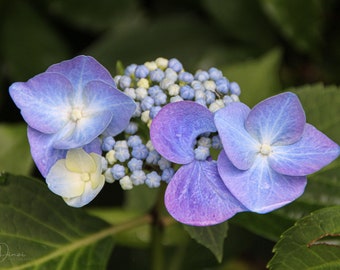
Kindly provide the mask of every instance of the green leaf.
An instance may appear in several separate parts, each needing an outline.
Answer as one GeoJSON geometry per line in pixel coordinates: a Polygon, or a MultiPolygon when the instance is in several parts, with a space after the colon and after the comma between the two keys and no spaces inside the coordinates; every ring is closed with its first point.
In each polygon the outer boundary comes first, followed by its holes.
{"type": "Polygon", "coordinates": [[[321,37],[322,19],[321,21],[322,14],[321,1],[317,0],[261,0],[264,9],[268,15],[278,27],[286,38],[299,50],[303,52],[309,52],[317,48],[321,41],[321,37]]]}
{"type": "Polygon", "coordinates": [[[241,94],[240,99],[249,106],[253,106],[260,101],[274,94],[280,90],[279,71],[282,55],[281,50],[275,49],[270,51],[261,57],[260,58],[222,67],[222,70],[225,76],[230,80],[236,81],[241,86],[241,94]]]}
{"type": "Polygon", "coordinates": [[[125,14],[127,10],[136,8],[137,5],[136,0],[97,0],[95,4],[91,1],[75,0],[49,0],[48,5],[49,11],[67,21],[80,28],[95,30],[99,30],[104,29],[113,23],[121,19],[125,14]]]}
{"type": "Polygon", "coordinates": [[[224,239],[226,238],[228,229],[228,223],[224,222],[213,226],[201,227],[192,226],[184,225],[185,230],[188,232],[191,237],[204,246],[210,250],[215,256],[219,263],[221,262],[223,257],[223,251],[224,239]]]}
{"type": "Polygon", "coordinates": [[[67,46],[59,35],[43,16],[26,1],[7,1],[6,9],[3,10],[2,25],[0,25],[0,37],[1,41],[0,48],[7,71],[11,77],[11,80],[25,80],[45,70],[50,65],[65,59],[69,55],[67,46]]]}
{"type": "Polygon", "coordinates": [[[223,30],[223,35],[230,36],[238,40],[264,48],[269,48],[274,45],[275,39],[274,32],[269,20],[266,17],[260,4],[256,1],[240,0],[236,1],[232,0],[203,0],[203,5],[205,8],[212,16],[223,30]]]}
{"type": "Polygon", "coordinates": [[[0,124],[0,139],[1,143],[0,152],[0,171],[4,171],[11,172],[17,174],[29,174],[32,169],[33,163],[30,152],[29,145],[27,139],[27,125],[23,124],[0,124]]]}
{"type": "Polygon", "coordinates": [[[338,143],[340,143],[340,88],[336,86],[325,86],[320,83],[312,85],[307,85],[297,88],[291,88],[286,91],[293,91],[299,96],[307,117],[307,121],[316,127],[338,143]]]}
{"type": "Polygon", "coordinates": [[[339,269],[340,265],[340,206],[325,208],[314,212],[299,221],[282,235],[282,239],[275,245],[274,249],[275,255],[269,263],[269,268],[273,270],[296,269],[302,270],[307,269],[339,269]]]}
{"type": "Polygon", "coordinates": [[[63,202],[61,198],[56,196],[48,190],[45,184],[37,180],[24,177],[8,175],[6,182],[0,186],[0,219],[1,269],[37,269],[82,269],[105,269],[113,246],[113,240],[110,236],[110,227],[103,221],[85,214],[83,210],[69,207],[63,202]]]}

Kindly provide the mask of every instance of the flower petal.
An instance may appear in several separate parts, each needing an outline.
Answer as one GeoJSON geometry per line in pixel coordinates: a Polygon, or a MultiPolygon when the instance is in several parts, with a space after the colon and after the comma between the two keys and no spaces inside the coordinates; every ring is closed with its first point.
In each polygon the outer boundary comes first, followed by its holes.
{"type": "Polygon", "coordinates": [[[67,197],[72,197],[79,196],[84,193],[85,187],[85,182],[81,180],[81,174],[69,171],[66,166],[65,159],[60,159],[52,166],[46,178],[46,182],[50,190],[56,194],[60,196],[67,197]]]}
{"type": "Polygon", "coordinates": [[[253,166],[248,170],[240,170],[236,168],[228,158],[223,150],[218,157],[218,170],[222,179],[227,187],[234,196],[238,200],[251,211],[259,213],[267,213],[283,206],[291,202],[300,196],[303,192],[307,182],[306,176],[289,176],[280,174],[271,169],[268,164],[267,159],[259,156],[255,161],[253,166]]]}
{"type": "Polygon", "coordinates": [[[207,132],[215,132],[216,130],[213,120],[213,114],[205,107],[197,103],[190,101],[181,101],[179,102],[171,103],[163,107],[153,120],[150,129],[150,136],[153,145],[158,152],[167,159],[175,163],[184,164],[188,163],[194,160],[194,152],[193,147],[197,136],[207,132]]]}
{"type": "Polygon", "coordinates": [[[63,197],[64,201],[70,206],[75,207],[81,207],[87,204],[93,200],[96,197],[103,187],[105,183],[105,177],[101,174],[96,181],[97,182],[99,183],[95,189],[92,189],[92,187],[91,183],[86,183],[84,192],[81,196],[68,198],[69,197],[63,197]]]}
{"type": "Polygon", "coordinates": [[[205,161],[193,161],[193,162],[182,166],[174,175],[167,187],[165,195],[165,205],[170,214],[177,220],[182,223],[197,226],[207,226],[220,223],[230,218],[238,212],[246,210],[233,196],[225,186],[219,176],[215,162],[205,161]]]}
{"type": "Polygon", "coordinates": [[[219,110],[215,113],[214,119],[219,135],[223,145],[224,150],[227,154],[229,158],[236,167],[240,169],[248,169],[253,164],[256,154],[259,150],[260,145],[247,131],[245,128],[244,123],[250,111],[250,110],[245,104],[238,102],[234,102],[223,108],[219,110]]]}
{"type": "Polygon", "coordinates": [[[103,67],[100,63],[90,56],[80,55],[72,59],[60,62],[49,67],[45,72],[53,72],[63,74],[72,84],[74,88],[77,91],[81,92],[82,90],[89,81],[95,80],[99,80],[111,85],[115,86],[114,80],[106,68],[103,67]]]}
{"type": "Polygon", "coordinates": [[[275,146],[272,153],[269,157],[269,164],[276,172],[288,175],[299,176],[307,175],[317,171],[331,162],[339,156],[340,150],[339,146],[325,135],[310,124],[306,124],[302,138],[300,140],[293,144],[282,146],[275,146]]]}
{"type": "Polygon", "coordinates": [[[17,106],[21,109],[21,113],[26,122],[33,128],[41,132],[49,134],[54,133],[61,129],[66,123],[68,120],[68,116],[70,109],[70,102],[73,90],[71,83],[62,75],[54,73],[43,73],[34,77],[25,83],[20,82],[12,84],[9,89],[11,97],[17,106]]]}
{"type": "Polygon", "coordinates": [[[78,149],[73,149],[68,151],[66,157],[66,167],[69,171],[79,173],[87,173],[96,171],[96,165],[92,157],[88,154],[81,148],[76,148],[78,149]]]}
{"type": "Polygon", "coordinates": [[[302,135],[306,121],[305,114],[301,104],[297,96],[289,91],[269,98],[256,105],[248,115],[245,125],[248,132],[262,144],[263,143],[273,145],[285,145],[293,143],[300,139],[302,135]]]}
{"type": "Polygon", "coordinates": [[[51,167],[55,164],[57,160],[65,158],[67,150],[54,149],[52,145],[54,140],[53,135],[45,134],[38,131],[28,126],[28,138],[31,150],[31,154],[34,161],[42,176],[46,177],[51,167]]]}
{"type": "MultiPolygon", "coordinates": [[[[48,173],[51,167],[55,164],[57,160],[62,159],[66,157],[67,150],[61,149],[55,149],[53,146],[54,139],[54,135],[50,135],[42,133],[29,127],[28,128],[28,138],[30,145],[32,157],[35,163],[41,174],[45,177],[48,173]]],[[[101,144],[98,138],[91,142],[91,143],[84,146],[84,150],[88,153],[94,153],[101,154],[101,144]]]]}

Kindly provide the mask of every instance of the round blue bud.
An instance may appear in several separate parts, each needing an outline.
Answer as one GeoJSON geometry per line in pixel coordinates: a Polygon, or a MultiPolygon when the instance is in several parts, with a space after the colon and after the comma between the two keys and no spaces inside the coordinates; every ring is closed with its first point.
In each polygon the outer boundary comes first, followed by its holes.
{"type": "Polygon", "coordinates": [[[224,77],[221,78],[217,80],[216,81],[216,90],[221,93],[223,94],[227,94],[229,90],[229,81],[224,77]]]}
{"type": "Polygon", "coordinates": [[[171,167],[171,162],[163,157],[162,156],[158,162],[158,165],[161,170],[165,170],[167,168],[171,167]]]}
{"type": "Polygon", "coordinates": [[[157,69],[150,72],[150,79],[155,82],[160,82],[165,76],[164,72],[161,69],[157,68],[157,69]]]}
{"type": "Polygon", "coordinates": [[[133,171],[133,172],[130,177],[131,180],[134,185],[140,185],[144,183],[146,178],[145,172],[141,170],[137,170],[133,171]]]}
{"type": "Polygon", "coordinates": [[[134,147],[139,145],[142,144],[142,138],[141,140],[140,136],[136,135],[132,135],[134,136],[130,136],[128,139],[127,144],[129,147],[134,147]]]}
{"type": "Polygon", "coordinates": [[[208,105],[214,102],[216,98],[216,96],[214,92],[207,90],[206,92],[205,90],[206,102],[208,105]]]}
{"type": "Polygon", "coordinates": [[[147,90],[149,96],[153,97],[157,94],[161,92],[163,92],[163,90],[159,87],[161,86],[155,85],[151,87],[147,90]]]}
{"type": "Polygon", "coordinates": [[[147,77],[149,73],[149,69],[144,65],[138,65],[135,70],[135,76],[138,78],[143,78],[147,77]]]}
{"type": "Polygon", "coordinates": [[[212,139],[212,148],[217,149],[222,149],[222,147],[223,147],[219,136],[217,135],[215,136],[213,136],[212,139]]]}
{"type": "Polygon", "coordinates": [[[171,82],[173,83],[177,80],[178,76],[178,74],[173,69],[169,68],[168,67],[165,71],[165,78],[163,79],[166,79],[171,82]]]}
{"type": "Polygon", "coordinates": [[[227,105],[233,102],[234,102],[234,101],[231,96],[226,95],[226,96],[223,97],[223,101],[225,105],[227,105]]]}
{"type": "Polygon", "coordinates": [[[181,81],[186,83],[190,83],[194,80],[194,76],[191,73],[187,72],[181,72],[180,74],[179,72],[178,79],[181,81]]]}
{"type": "Polygon", "coordinates": [[[171,58],[173,59],[170,59],[168,63],[168,67],[172,69],[177,72],[180,72],[183,68],[182,64],[175,58],[171,58]]]}
{"type": "Polygon", "coordinates": [[[130,122],[124,131],[125,133],[130,134],[135,134],[137,132],[138,128],[138,124],[134,122],[130,122]]]}
{"type": "Polygon", "coordinates": [[[195,93],[194,89],[187,85],[185,85],[180,88],[180,96],[185,100],[192,100],[194,98],[195,94],[195,93]]]}
{"type": "Polygon", "coordinates": [[[201,160],[203,161],[207,159],[209,157],[210,153],[209,148],[204,146],[200,146],[202,145],[198,146],[194,151],[195,155],[195,159],[197,160],[201,160]]]}
{"type": "Polygon", "coordinates": [[[192,88],[196,91],[204,91],[205,89],[204,84],[203,86],[202,82],[195,80],[194,81],[193,80],[191,84],[192,88]]]}
{"type": "Polygon", "coordinates": [[[195,75],[195,79],[197,79],[197,80],[202,82],[208,80],[210,77],[208,72],[199,70],[200,71],[197,71],[195,75]]]}
{"type": "Polygon", "coordinates": [[[131,172],[138,170],[141,170],[143,165],[143,161],[139,159],[133,158],[128,162],[128,164],[127,165],[131,172]]]}
{"type": "Polygon", "coordinates": [[[134,158],[141,159],[146,159],[149,153],[149,151],[145,145],[144,144],[140,144],[138,145],[133,147],[132,150],[131,154],[134,158]]]}
{"type": "Polygon", "coordinates": [[[166,103],[167,99],[167,95],[163,92],[161,92],[157,93],[154,97],[154,104],[157,105],[161,105],[166,103]]]}
{"type": "Polygon", "coordinates": [[[223,77],[223,75],[222,71],[214,67],[213,67],[208,70],[210,78],[211,79],[215,81],[223,77]]]}
{"type": "Polygon", "coordinates": [[[152,97],[148,96],[144,98],[141,103],[141,107],[143,111],[149,110],[154,104],[154,99],[152,97]]]}
{"type": "Polygon", "coordinates": [[[149,173],[146,175],[145,184],[149,186],[151,188],[155,188],[160,186],[161,177],[157,172],[153,171],[154,172],[149,173]]]}
{"type": "Polygon", "coordinates": [[[119,164],[115,164],[111,169],[111,173],[114,179],[117,180],[118,180],[124,177],[125,175],[125,167],[119,164]]]}
{"type": "Polygon", "coordinates": [[[157,163],[161,157],[159,153],[155,150],[153,150],[149,152],[147,158],[146,157],[146,162],[150,164],[157,164],[157,163]]]}
{"type": "Polygon", "coordinates": [[[161,106],[153,106],[155,107],[151,107],[149,116],[150,116],[151,119],[153,119],[158,113],[161,109],[161,106]]]}
{"type": "Polygon", "coordinates": [[[124,72],[125,75],[129,76],[135,73],[135,71],[137,66],[136,64],[132,64],[128,66],[127,66],[124,72]]]}
{"type": "Polygon", "coordinates": [[[231,93],[238,96],[241,94],[241,90],[239,85],[237,85],[239,84],[235,82],[231,82],[229,86],[231,93]]]}
{"type": "Polygon", "coordinates": [[[161,177],[161,179],[167,183],[169,183],[175,172],[173,168],[165,168],[167,169],[163,170],[161,177]]]}
{"type": "Polygon", "coordinates": [[[130,155],[127,143],[126,141],[117,141],[114,147],[115,154],[115,158],[121,162],[123,162],[129,159],[130,157],[130,155]]]}
{"type": "Polygon", "coordinates": [[[108,136],[103,139],[102,146],[102,150],[104,151],[108,151],[112,150],[115,144],[115,141],[113,137],[112,136],[108,136]]]}
{"type": "Polygon", "coordinates": [[[195,102],[205,107],[207,107],[207,105],[205,99],[201,98],[197,99],[196,98],[195,102]]]}
{"type": "Polygon", "coordinates": [[[121,75],[119,82],[119,86],[123,89],[130,87],[131,82],[131,78],[129,76],[123,75],[122,77],[121,75]]]}

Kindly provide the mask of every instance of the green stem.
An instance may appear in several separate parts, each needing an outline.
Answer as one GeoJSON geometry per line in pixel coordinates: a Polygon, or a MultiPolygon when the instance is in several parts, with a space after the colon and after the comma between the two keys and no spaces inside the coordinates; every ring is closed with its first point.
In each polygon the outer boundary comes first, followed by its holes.
{"type": "Polygon", "coordinates": [[[164,225],[162,218],[162,213],[164,209],[164,204],[163,202],[166,185],[162,184],[160,188],[157,200],[155,205],[151,212],[152,219],[151,234],[151,258],[152,270],[160,270],[164,268],[163,239],[164,229],[164,225]]]}

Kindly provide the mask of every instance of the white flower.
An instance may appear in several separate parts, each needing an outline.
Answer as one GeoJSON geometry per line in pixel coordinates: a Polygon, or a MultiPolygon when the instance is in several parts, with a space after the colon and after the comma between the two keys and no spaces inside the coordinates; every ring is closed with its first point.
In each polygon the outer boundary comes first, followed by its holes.
{"type": "Polygon", "coordinates": [[[81,207],[93,200],[103,187],[105,182],[105,178],[102,174],[102,159],[100,155],[93,153],[88,154],[81,147],[76,149],[72,149],[67,152],[66,159],[60,159],[53,165],[46,178],[47,185],[52,192],[63,197],[64,201],[69,205],[75,207],[81,207]]]}

